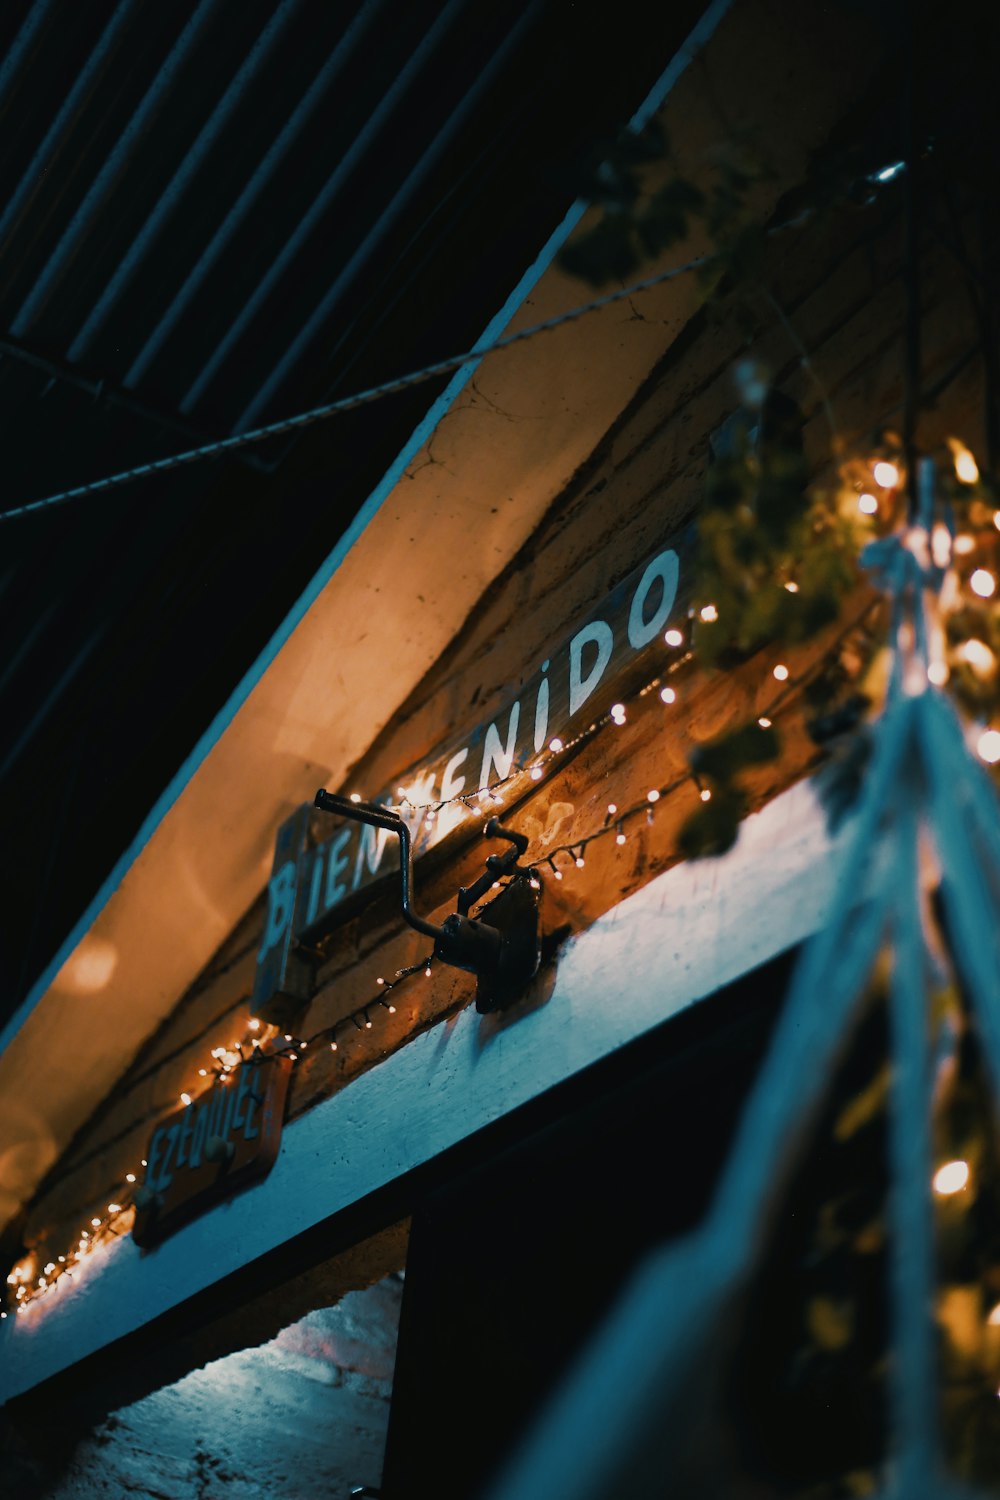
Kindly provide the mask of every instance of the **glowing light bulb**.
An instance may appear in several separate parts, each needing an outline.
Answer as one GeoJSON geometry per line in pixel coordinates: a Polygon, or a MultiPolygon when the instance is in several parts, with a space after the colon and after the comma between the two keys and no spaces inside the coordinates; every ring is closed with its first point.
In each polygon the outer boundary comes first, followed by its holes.
{"type": "Polygon", "coordinates": [[[585,857],[581,854],[575,858],[575,864],[577,868],[583,868],[585,865],[585,857]]]}
{"type": "Polygon", "coordinates": [[[387,1008],[390,1015],[391,1014],[395,1014],[397,1007],[393,1004],[389,1004],[387,1008]]]}
{"type": "Polygon", "coordinates": [[[931,535],[931,553],[934,564],[940,568],[946,568],[951,560],[952,544],[951,535],[947,527],[942,523],[936,523],[933,527],[931,535]]]}
{"type": "Polygon", "coordinates": [[[701,608],[700,613],[700,618],[703,622],[708,623],[716,622],[718,619],[718,612],[715,604],[709,604],[701,608]]]}
{"type": "Polygon", "coordinates": [[[258,1018],[251,1018],[248,1023],[249,1029],[255,1032],[260,1029],[261,1023],[258,1018]]]}
{"type": "Polygon", "coordinates": [[[664,638],[665,644],[675,648],[683,645],[683,635],[681,631],[675,628],[671,628],[666,631],[664,638]]]}
{"type": "Polygon", "coordinates": [[[654,788],[649,791],[647,795],[648,800],[651,804],[657,802],[660,798],[660,794],[659,790],[654,788]]]}
{"type": "Polygon", "coordinates": [[[954,1160],[941,1166],[933,1176],[933,1187],[935,1192],[942,1196],[952,1195],[964,1189],[968,1184],[970,1173],[968,1163],[963,1160],[954,1160]]]}
{"type": "Polygon", "coordinates": [[[532,768],[530,775],[532,780],[537,781],[541,779],[543,774],[542,768],[538,766],[532,768]]]}
{"type": "Polygon", "coordinates": [[[336,1041],[331,1041],[330,1045],[331,1051],[335,1052],[338,1051],[338,1045],[336,1041]]]}
{"type": "Polygon", "coordinates": [[[986,569],[977,569],[971,574],[970,585],[972,589],[980,598],[991,598],[996,591],[996,577],[986,569]]]}
{"type": "Polygon", "coordinates": [[[950,674],[949,669],[946,663],[942,661],[934,661],[929,664],[927,673],[928,679],[934,686],[940,687],[945,685],[948,680],[950,674]]]}
{"type": "Polygon", "coordinates": [[[613,816],[617,811],[617,805],[613,803],[609,803],[607,809],[608,815],[613,816]]]}
{"type": "Polygon", "coordinates": [[[758,723],[761,728],[768,729],[772,724],[772,720],[765,716],[758,719],[758,723]]]}
{"type": "Polygon", "coordinates": [[[882,488],[894,488],[899,485],[900,475],[897,466],[891,462],[884,459],[874,464],[873,474],[876,481],[882,488]]]}
{"type": "Polygon", "coordinates": [[[990,673],[996,665],[996,658],[990,647],[984,642],[976,638],[971,638],[963,643],[959,653],[962,658],[977,672],[983,675],[990,673]]]}
{"type": "Polygon", "coordinates": [[[975,549],[975,538],[971,535],[967,533],[961,533],[955,537],[953,547],[956,555],[967,555],[975,549]]]}
{"type": "Polygon", "coordinates": [[[108,1206],[108,1213],[116,1213],[121,1212],[121,1205],[114,1203],[110,1203],[108,1206]]]}
{"type": "Polygon", "coordinates": [[[86,1244],[90,1237],[88,1231],[84,1230],[81,1233],[80,1244],[81,1248],[86,1248],[86,1244]]]}
{"type": "Polygon", "coordinates": [[[428,963],[424,971],[425,977],[430,978],[432,973],[431,967],[429,963],[428,963]]]}
{"type": "Polygon", "coordinates": [[[554,874],[554,879],[561,881],[563,877],[562,871],[558,869],[555,869],[554,874]]]}
{"type": "Polygon", "coordinates": [[[974,457],[969,449],[957,439],[948,437],[947,441],[952,453],[956,474],[960,481],[967,484],[975,484],[979,478],[979,471],[974,457]]]}
{"type": "Polygon", "coordinates": [[[860,495],[858,499],[858,508],[863,514],[872,515],[876,514],[878,510],[878,502],[876,497],[868,491],[860,495]]]}
{"type": "Polygon", "coordinates": [[[558,737],[553,737],[549,743],[549,749],[556,754],[564,748],[563,741],[558,737]]]}
{"type": "Polygon", "coordinates": [[[373,1022],[368,1018],[365,1023],[365,1029],[372,1029],[373,1022]]]}
{"type": "Polygon", "coordinates": [[[787,591],[793,594],[797,593],[799,590],[799,585],[793,581],[787,581],[784,586],[787,591]]]}
{"type": "Polygon", "coordinates": [[[712,792],[707,788],[701,790],[700,795],[700,800],[705,803],[711,800],[712,792]]]}
{"type": "Polygon", "coordinates": [[[380,986],[384,985],[386,981],[381,975],[376,978],[376,983],[380,986]]]}
{"type": "Polygon", "coordinates": [[[538,890],[541,888],[540,881],[534,877],[529,878],[529,887],[534,890],[538,890]]]}
{"type": "Polygon", "coordinates": [[[996,764],[1000,759],[1000,732],[990,728],[981,734],[977,742],[977,752],[982,760],[989,764],[996,764]]]}
{"type": "Polygon", "coordinates": [[[773,669],[773,675],[776,680],[783,682],[787,680],[789,676],[789,670],[787,666],[783,664],[777,664],[773,669]]]}
{"type": "Polygon", "coordinates": [[[619,722],[624,722],[626,714],[626,710],[624,704],[620,703],[616,703],[611,707],[610,712],[612,718],[619,722]]]}
{"type": "Polygon", "coordinates": [[[99,1228],[101,1222],[99,1218],[95,1217],[91,1219],[91,1224],[93,1228],[99,1228]]]}
{"type": "Polygon", "coordinates": [[[992,1326],[996,1326],[1000,1325],[1000,1303],[997,1303],[990,1312],[987,1319],[987,1323],[992,1326]]]}
{"type": "Polygon", "coordinates": [[[191,1097],[188,1093],[182,1092],[179,1099],[184,1106],[188,1106],[192,1103],[191,1097]]]}
{"type": "Polygon", "coordinates": [[[355,804],[359,804],[363,801],[361,795],[355,792],[351,792],[349,800],[355,804]]]}
{"type": "Polygon", "coordinates": [[[198,1075],[202,1077],[207,1076],[207,1069],[201,1067],[198,1071],[198,1075]]]}
{"type": "Polygon", "coordinates": [[[125,1179],[127,1183],[134,1184],[136,1181],[136,1174],[129,1172],[131,1173],[127,1173],[125,1179]]]}
{"type": "Polygon", "coordinates": [[[623,831],[619,831],[616,836],[616,843],[619,845],[623,845],[626,841],[626,836],[623,831]]]}
{"type": "Polygon", "coordinates": [[[676,700],[676,691],[672,688],[668,686],[661,689],[659,697],[666,704],[673,704],[676,700]]]}

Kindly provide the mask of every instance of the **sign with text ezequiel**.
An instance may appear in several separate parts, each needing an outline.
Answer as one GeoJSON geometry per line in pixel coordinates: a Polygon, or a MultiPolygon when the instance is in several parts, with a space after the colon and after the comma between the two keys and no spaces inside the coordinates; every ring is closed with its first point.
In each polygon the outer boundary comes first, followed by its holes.
{"type": "MultiPolygon", "coordinates": [[[[471,836],[483,823],[462,800],[503,784],[503,804],[509,807],[532,788],[531,770],[544,761],[549,745],[572,740],[612,704],[625,679],[664,656],[664,632],[682,606],[682,561],[691,551],[689,531],[626,576],[596,608],[559,641],[498,715],[445,746],[426,765],[403,775],[374,801],[399,808],[410,828],[415,858],[462,829],[471,836]],[[432,817],[408,804],[448,803],[432,817]],[[406,793],[403,806],[396,786],[406,793]]],[[[313,972],[307,949],[339,910],[353,907],[352,897],[398,866],[398,843],[383,830],[346,822],[330,838],[314,838],[318,816],[311,803],[302,806],[282,824],[277,835],[265,930],[258,955],[253,1000],[254,1013],[276,1021],[310,998],[313,972]]]]}
{"type": "Polygon", "coordinates": [[[250,1059],[218,1077],[210,1089],[161,1120],[154,1129],[146,1151],[144,1181],[135,1194],[136,1215],[131,1235],[140,1247],[149,1248],[211,1205],[266,1175],[278,1155],[291,1058],[256,1052],[250,1059]]]}

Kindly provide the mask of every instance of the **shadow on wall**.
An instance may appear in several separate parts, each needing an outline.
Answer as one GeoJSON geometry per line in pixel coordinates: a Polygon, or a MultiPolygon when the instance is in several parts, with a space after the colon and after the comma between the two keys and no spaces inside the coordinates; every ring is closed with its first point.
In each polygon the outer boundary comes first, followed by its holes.
{"type": "MultiPolygon", "coordinates": [[[[109,1496],[130,1495],[136,1500],[214,1500],[225,1495],[230,1500],[313,1500],[322,1495],[347,1495],[356,1484],[378,1485],[381,1477],[403,1282],[395,1273],[367,1290],[349,1292],[336,1306],[315,1311],[262,1346],[236,1352],[111,1415],[60,1459],[58,1474],[50,1457],[0,1456],[0,1493],[10,1500],[108,1500],[109,1496]]],[[[59,1414],[52,1412],[53,1437],[61,1425],[59,1414]]]]}

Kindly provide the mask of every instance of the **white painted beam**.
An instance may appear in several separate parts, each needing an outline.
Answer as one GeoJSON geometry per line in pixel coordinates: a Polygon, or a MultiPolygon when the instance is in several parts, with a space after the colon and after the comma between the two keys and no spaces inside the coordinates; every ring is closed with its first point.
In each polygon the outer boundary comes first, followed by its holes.
{"type": "Polygon", "coordinates": [[[736,848],[721,859],[676,866],[621,903],[563,950],[551,1000],[524,1014],[481,1018],[472,1008],[422,1035],[287,1128],[277,1164],[266,1180],[187,1226],[152,1252],[141,1253],[129,1236],[89,1258],[73,1281],[61,1279],[51,1293],[0,1325],[0,1402],[72,1366],[445,1151],[799,941],[819,926],[831,891],[841,840],[832,846],[810,785],[802,782],[744,823],[736,848]]]}

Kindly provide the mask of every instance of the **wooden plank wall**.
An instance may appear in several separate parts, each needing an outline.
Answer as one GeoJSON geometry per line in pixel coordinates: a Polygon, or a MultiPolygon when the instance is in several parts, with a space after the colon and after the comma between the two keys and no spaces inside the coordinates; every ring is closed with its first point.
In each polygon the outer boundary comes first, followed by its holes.
{"type": "MultiPolygon", "coordinates": [[[[711,434],[738,405],[731,368],[747,352],[764,360],[807,415],[806,442],[815,472],[823,471],[829,449],[827,419],[815,377],[801,367],[800,341],[834,408],[843,442],[862,446],[878,422],[900,420],[903,293],[899,275],[899,224],[889,210],[869,207],[775,237],[763,279],[795,330],[794,339],[763,292],[754,302],[760,321],[751,346],[731,309],[695,316],[641,391],[469,618],[464,629],[357,767],[350,783],[365,791],[391,782],[445,739],[490,716],[575,622],[697,510],[711,434]]],[[[125,1173],[136,1172],[153,1123],[184,1091],[198,1092],[211,1049],[244,1035],[265,902],[260,897],[49,1175],[31,1208],[26,1239],[44,1261],[74,1246],[81,1227],[122,1197],[125,1173]]],[[[579,754],[545,780],[509,820],[532,837],[531,859],[600,828],[609,799],[624,807],[683,772],[690,746],[766,709],[773,695],[772,658],[763,656],[722,677],[689,676],[679,683],[679,702],[668,709],[654,693],[630,711],[627,727],[603,731],[579,754]]],[[[415,1036],[471,1002],[475,981],[457,971],[435,967],[429,980],[421,973],[394,992],[395,1016],[375,1005],[372,1029],[342,1029],[337,1053],[318,1044],[298,1062],[290,1090],[290,1122],[415,1036]]],[[[607,838],[591,845],[582,871],[567,863],[563,881],[546,881],[545,920],[548,931],[577,932],[676,860],[676,832],[698,797],[691,782],[657,806],[653,823],[634,826],[624,847],[607,838]]],[[[379,995],[376,979],[416,961],[430,946],[399,920],[394,893],[377,890],[363,913],[344,926],[320,975],[320,989],[295,1029],[306,1038],[379,995]]],[[[944,385],[926,425],[929,438],[956,430],[974,446],[979,438],[979,368],[974,359],[950,377],[975,344],[976,333],[950,263],[934,252],[923,269],[926,380],[944,385]]],[[[756,808],[810,769],[816,757],[795,709],[781,714],[786,746],[780,763],[759,773],[751,785],[756,808]]],[[[474,878],[486,849],[479,841],[417,881],[420,909],[443,916],[459,884],[474,878]]],[[[639,300],[622,305],[622,319],[644,316],[639,300]]],[[[808,665],[808,651],[787,658],[794,674],[808,665]]],[[[456,534],[455,546],[475,546],[475,538],[456,534]]],[[[442,557],[441,584],[447,588],[448,558],[442,557]]],[[[551,988],[552,972],[536,981],[551,988]]]]}

